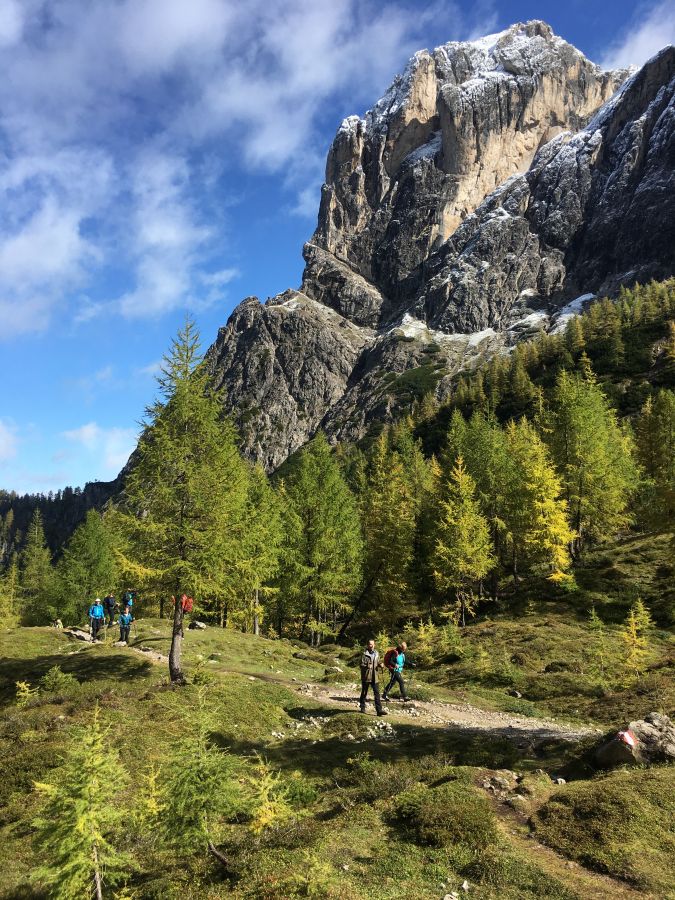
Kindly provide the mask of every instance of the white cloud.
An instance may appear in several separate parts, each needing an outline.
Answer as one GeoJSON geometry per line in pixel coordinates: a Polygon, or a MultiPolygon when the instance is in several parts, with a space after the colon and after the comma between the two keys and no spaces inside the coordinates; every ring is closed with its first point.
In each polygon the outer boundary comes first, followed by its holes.
{"type": "Polygon", "coordinates": [[[248,0],[88,0],[0,0],[0,46],[4,47],[0,93],[0,337],[46,328],[57,310],[62,319],[83,322],[111,313],[133,318],[155,317],[180,307],[199,308],[221,300],[227,279],[209,281],[215,270],[232,271],[222,214],[230,198],[211,195],[224,169],[240,166],[277,173],[296,199],[288,205],[300,214],[314,216],[325,152],[324,125],[338,98],[349,98],[350,111],[360,112],[373,103],[409,55],[423,43],[423,31],[432,23],[447,22],[446,40],[472,31],[477,18],[490,18],[491,0],[480,0],[468,19],[453,0],[402,5],[400,0],[248,0]],[[128,274],[129,287],[106,299],[99,282],[110,269],[128,274]]]}
{"type": "Polygon", "coordinates": [[[0,464],[5,463],[14,458],[17,452],[17,438],[15,428],[9,423],[0,420],[0,464]]]}
{"type": "Polygon", "coordinates": [[[18,0],[0,0],[0,47],[8,47],[15,43],[20,39],[23,26],[23,15],[18,0]]]}
{"type": "Polygon", "coordinates": [[[99,470],[104,478],[111,478],[116,476],[128,459],[136,444],[138,435],[135,429],[115,427],[104,428],[100,426],[95,422],[89,422],[75,429],[65,431],[61,434],[65,439],[81,446],[88,454],[96,456],[100,463],[99,470]]]}
{"type": "Polygon", "coordinates": [[[667,0],[655,6],[638,9],[635,19],[620,39],[610,47],[600,63],[605,68],[619,68],[642,65],[664,47],[675,43],[675,4],[667,0]]]}

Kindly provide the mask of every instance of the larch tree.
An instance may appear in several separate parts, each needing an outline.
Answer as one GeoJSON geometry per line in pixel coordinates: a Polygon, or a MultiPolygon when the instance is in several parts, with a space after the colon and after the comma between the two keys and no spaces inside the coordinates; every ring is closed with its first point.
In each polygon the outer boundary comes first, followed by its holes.
{"type": "Polygon", "coordinates": [[[261,618],[263,611],[263,594],[269,594],[274,590],[269,586],[279,567],[281,547],[283,538],[281,512],[279,498],[271,486],[265,472],[259,464],[250,470],[246,515],[246,527],[243,537],[243,551],[241,564],[240,585],[248,599],[245,605],[245,627],[250,629],[255,635],[259,635],[261,618]]]}
{"type": "Polygon", "coordinates": [[[567,503],[562,496],[562,484],[553,466],[549,452],[532,424],[525,419],[518,423],[510,422],[505,431],[506,447],[515,476],[508,486],[508,511],[506,518],[510,538],[512,573],[516,579],[520,567],[524,568],[533,563],[540,562],[548,564],[552,580],[561,580],[571,563],[568,548],[574,537],[568,521],[567,503]]]}
{"type": "Polygon", "coordinates": [[[365,490],[360,499],[365,547],[363,581],[354,608],[354,614],[369,607],[385,625],[391,626],[399,615],[402,602],[410,593],[410,569],[413,558],[417,510],[421,509],[422,487],[418,486],[417,508],[412,476],[405,469],[400,454],[390,446],[388,433],[384,431],[373,446],[368,460],[365,490]]]}
{"type": "Polygon", "coordinates": [[[582,357],[584,375],[571,375],[564,371],[558,376],[551,407],[546,418],[546,434],[557,469],[562,479],[563,495],[568,505],[570,524],[575,534],[569,546],[573,557],[578,558],[588,541],[596,541],[615,532],[630,521],[629,500],[638,485],[638,469],[633,457],[631,436],[619,424],[615,413],[592,374],[587,361],[582,357]]]}
{"type": "Polygon", "coordinates": [[[286,493],[293,506],[299,527],[297,534],[298,546],[294,549],[295,570],[298,581],[294,589],[301,607],[303,635],[309,629],[311,642],[319,644],[324,626],[328,625],[334,629],[340,617],[349,607],[349,600],[361,580],[362,540],[358,510],[355,499],[343,476],[324,435],[320,432],[301,452],[286,482],[286,493]]]}
{"type": "Polygon", "coordinates": [[[653,397],[648,397],[635,423],[636,443],[639,460],[650,483],[648,494],[649,521],[658,527],[669,527],[675,520],[675,392],[663,388],[653,397]]]}
{"type": "Polygon", "coordinates": [[[80,621],[83,613],[96,596],[102,596],[115,588],[119,575],[119,567],[114,547],[114,540],[103,515],[96,510],[91,509],[87,514],[84,522],[75,530],[56,568],[56,581],[54,592],[59,604],[59,615],[65,623],[80,621]]]}
{"type": "Polygon", "coordinates": [[[55,617],[56,611],[52,596],[53,580],[54,573],[51,562],[51,554],[46,543],[41,512],[36,507],[27,530],[25,547],[21,556],[21,571],[20,580],[23,603],[22,617],[26,624],[39,625],[47,624],[55,617]]]}
{"type": "Polygon", "coordinates": [[[200,351],[199,335],[193,322],[188,318],[164,358],[159,383],[160,398],[147,410],[147,419],[124,490],[125,523],[132,537],[129,554],[122,553],[122,569],[140,580],[163,601],[165,597],[174,596],[173,635],[169,661],[171,681],[182,684],[181,651],[184,611],[179,599],[183,593],[196,597],[205,608],[210,608],[223,622],[228,602],[237,597],[246,522],[249,472],[238,451],[235,431],[229,420],[223,418],[220,396],[213,390],[200,351]]]}
{"type": "Polygon", "coordinates": [[[434,561],[434,573],[439,589],[447,595],[452,590],[455,594],[455,607],[462,626],[466,625],[466,613],[471,611],[472,587],[488,574],[495,564],[489,525],[475,496],[475,483],[465,469],[461,456],[451,473],[445,499],[441,501],[441,513],[437,526],[434,561]]]}
{"type": "Polygon", "coordinates": [[[104,885],[113,886],[128,877],[131,861],[127,852],[118,849],[122,834],[116,834],[117,827],[121,825],[124,812],[113,796],[125,784],[126,774],[110,744],[109,730],[101,725],[99,709],[96,705],[90,723],[74,732],[63,766],[58,769],[58,777],[46,783],[36,782],[36,789],[46,799],[35,822],[36,842],[41,852],[43,861],[34,874],[35,881],[51,886],[50,896],[57,900],[78,900],[87,896],[102,900],[104,885]]]}

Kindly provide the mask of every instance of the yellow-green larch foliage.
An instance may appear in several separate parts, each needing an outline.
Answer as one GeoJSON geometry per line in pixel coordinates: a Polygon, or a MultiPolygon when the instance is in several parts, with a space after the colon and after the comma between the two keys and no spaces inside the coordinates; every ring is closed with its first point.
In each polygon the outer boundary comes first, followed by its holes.
{"type": "Polygon", "coordinates": [[[476,582],[484,578],[495,565],[495,561],[488,523],[475,496],[475,483],[464,467],[464,460],[460,456],[450,475],[446,489],[446,498],[441,501],[441,513],[437,524],[434,557],[434,575],[439,589],[446,595],[453,590],[461,623],[465,624],[467,597],[476,582]]]}
{"type": "Polygon", "coordinates": [[[650,483],[651,489],[648,493],[649,509],[649,521],[657,526],[668,527],[675,521],[675,392],[661,389],[652,397],[648,397],[635,423],[635,433],[638,458],[650,483]]]}
{"type": "Polygon", "coordinates": [[[558,377],[552,403],[546,419],[545,435],[558,471],[562,479],[563,495],[567,502],[571,526],[575,533],[571,548],[574,556],[578,556],[588,541],[595,541],[614,533],[631,520],[629,501],[638,484],[638,469],[633,456],[633,443],[631,434],[619,425],[616,414],[593,376],[589,365],[584,376],[562,372],[558,377]]]}
{"type": "Polygon", "coordinates": [[[125,810],[118,797],[128,778],[111,743],[111,731],[102,725],[99,707],[95,706],[90,723],[85,727],[75,730],[62,766],[57,769],[49,782],[36,782],[35,787],[45,801],[34,823],[37,858],[42,862],[33,875],[36,883],[49,885],[49,896],[57,900],[79,900],[86,897],[102,897],[104,889],[124,881],[132,869],[132,861],[124,846],[122,826],[125,810]]]}
{"type": "Polygon", "coordinates": [[[649,637],[653,624],[649,610],[639,597],[631,607],[621,633],[621,637],[626,647],[626,655],[624,659],[624,668],[627,675],[635,677],[639,677],[644,671],[645,665],[650,656],[649,637]]]}
{"type": "Polygon", "coordinates": [[[506,429],[506,442],[509,457],[514,468],[514,477],[509,486],[510,499],[508,516],[514,563],[521,561],[525,564],[536,562],[544,562],[549,566],[551,579],[559,580],[570,566],[569,545],[574,535],[569,525],[567,503],[562,497],[561,481],[553,466],[549,451],[530,422],[523,420],[517,423],[511,421],[506,429]]]}

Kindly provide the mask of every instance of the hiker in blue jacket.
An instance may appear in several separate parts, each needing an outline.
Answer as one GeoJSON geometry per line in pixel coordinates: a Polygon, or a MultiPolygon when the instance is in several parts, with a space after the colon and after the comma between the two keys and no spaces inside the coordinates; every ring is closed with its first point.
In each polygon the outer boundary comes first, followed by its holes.
{"type": "Polygon", "coordinates": [[[96,598],[94,602],[90,607],[88,613],[90,621],[90,628],[92,641],[98,640],[98,634],[100,629],[104,623],[105,619],[105,612],[104,607],[100,598],[96,598]]]}
{"type": "Polygon", "coordinates": [[[124,609],[124,612],[119,615],[118,623],[120,627],[120,642],[124,642],[128,643],[129,641],[130,630],[133,617],[128,606],[124,609]]]}
{"type": "Polygon", "coordinates": [[[402,677],[402,673],[405,665],[405,653],[407,646],[405,642],[401,642],[396,648],[396,653],[392,655],[392,660],[388,667],[391,674],[390,680],[382,695],[382,700],[387,702],[389,693],[396,683],[399,687],[401,700],[406,703],[408,700],[405,683],[402,677]]]}

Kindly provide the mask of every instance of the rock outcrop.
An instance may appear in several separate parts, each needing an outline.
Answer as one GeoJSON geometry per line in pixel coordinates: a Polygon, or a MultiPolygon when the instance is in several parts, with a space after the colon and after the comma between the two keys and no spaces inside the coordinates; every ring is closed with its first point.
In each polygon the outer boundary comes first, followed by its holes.
{"type": "Polygon", "coordinates": [[[208,353],[214,379],[241,428],[246,452],[272,470],[321,427],[335,439],[359,439],[372,421],[390,418],[410,385],[442,394],[452,374],[568,315],[579,295],[615,292],[622,285],[675,272],[675,48],[666,48],[636,73],[602,71],[542,22],[530,22],[478,41],[450,44],[416,54],[382,99],[362,118],[354,116],[342,122],[329,153],[317,228],[304,250],[306,266],[300,291],[288,291],[262,304],[249,297],[236,309],[208,353]]]}
{"type": "Polygon", "coordinates": [[[623,729],[605,738],[594,752],[594,763],[601,768],[612,768],[623,765],[639,765],[651,763],[671,762],[675,761],[675,725],[667,716],[652,712],[642,720],[633,721],[623,729]]]}

